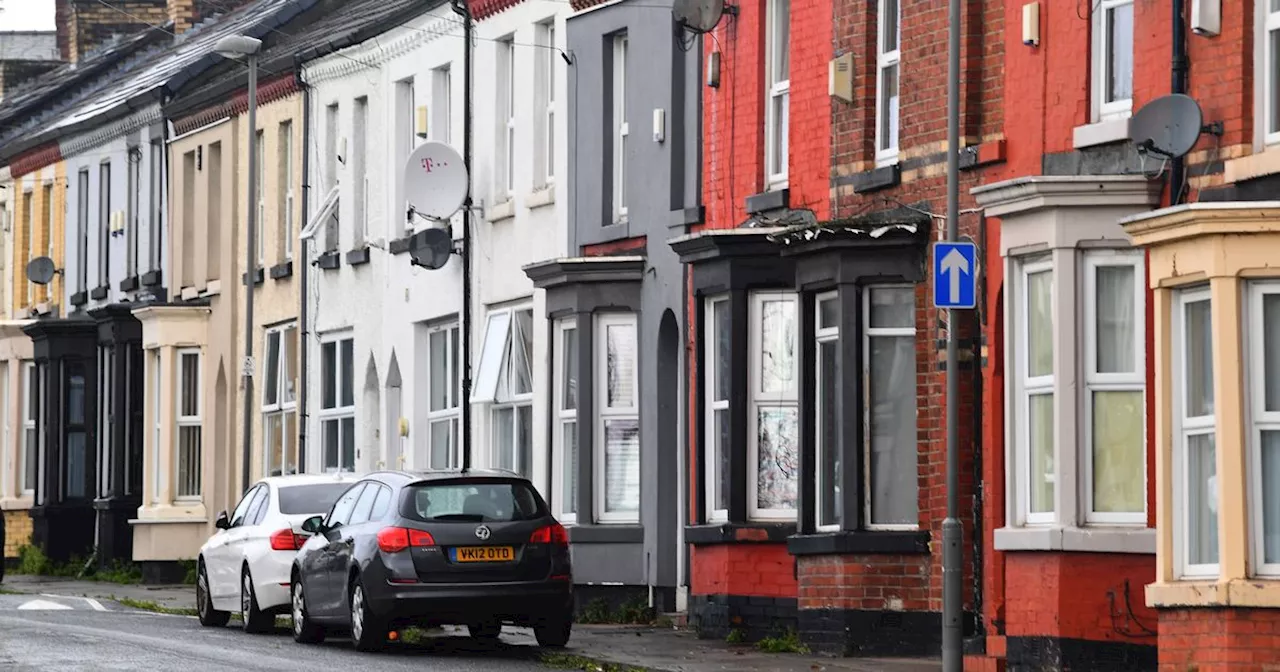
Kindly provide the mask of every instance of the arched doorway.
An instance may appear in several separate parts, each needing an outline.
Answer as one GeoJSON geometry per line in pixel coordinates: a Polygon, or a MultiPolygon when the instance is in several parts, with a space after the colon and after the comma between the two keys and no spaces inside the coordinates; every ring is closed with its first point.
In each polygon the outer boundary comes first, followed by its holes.
{"type": "MultiPolygon", "coordinates": [[[[380,388],[376,365],[373,355],[371,353],[364,378],[363,409],[357,415],[357,423],[362,415],[367,420],[359,425],[364,439],[356,448],[356,465],[372,465],[376,469],[384,468],[386,464],[386,457],[380,442],[381,429],[379,420],[381,416],[380,403],[380,388]]],[[[368,468],[367,466],[358,466],[357,469],[368,468]]]]}
{"type": "Polygon", "coordinates": [[[661,596],[655,594],[655,607],[668,611],[676,609],[675,589],[685,583],[684,574],[686,562],[683,540],[684,472],[680,438],[681,416],[680,412],[681,384],[680,331],[674,311],[668,309],[663,314],[658,330],[656,412],[658,478],[656,484],[659,494],[658,517],[668,522],[657,524],[658,548],[664,551],[659,557],[657,573],[661,596]],[[669,496],[671,488],[677,492],[675,497],[669,496]]]}
{"type": "Polygon", "coordinates": [[[389,362],[386,382],[387,392],[386,426],[387,448],[387,467],[391,469],[401,469],[407,467],[404,451],[406,438],[400,434],[400,421],[404,414],[402,406],[402,381],[396,353],[393,348],[389,362]]]}

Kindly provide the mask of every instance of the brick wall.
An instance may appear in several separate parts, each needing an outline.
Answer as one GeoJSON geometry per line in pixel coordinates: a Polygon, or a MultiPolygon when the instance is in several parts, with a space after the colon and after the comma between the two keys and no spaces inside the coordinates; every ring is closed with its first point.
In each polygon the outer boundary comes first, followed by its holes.
{"type": "Polygon", "coordinates": [[[769,543],[743,543],[697,546],[691,548],[690,565],[690,592],[696,595],[727,595],[795,598],[797,593],[795,558],[787,551],[785,544],[769,543]]]}
{"type": "Polygon", "coordinates": [[[1280,669],[1280,609],[1217,608],[1185,608],[1160,610],[1160,631],[1159,672],[1274,672],[1280,669]]]}
{"type": "Polygon", "coordinates": [[[940,605],[930,605],[930,564],[928,556],[908,555],[844,555],[840,556],[802,556],[798,558],[799,587],[798,602],[799,609],[826,609],[888,611],[940,611],[940,605]]]}
{"type": "Polygon", "coordinates": [[[30,542],[32,530],[32,522],[28,510],[15,510],[13,511],[4,511],[5,532],[3,558],[8,559],[18,557],[18,549],[30,542]]]}
{"type": "Polygon", "coordinates": [[[1157,629],[1157,613],[1145,604],[1144,586],[1155,580],[1155,566],[1151,555],[1131,554],[1021,552],[1006,554],[1005,634],[1009,636],[1048,636],[1106,641],[1122,641],[1151,647],[1156,641],[1145,631],[1157,629]]]}
{"type": "Polygon", "coordinates": [[[73,62],[81,60],[87,52],[117,36],[132,35],[155,26],[162,26],[169,21],[168,0],[116,0],[108,5],[94,0],[55,0],[55,20],[57,24],[59,48],[64,59],[73,62]]]}

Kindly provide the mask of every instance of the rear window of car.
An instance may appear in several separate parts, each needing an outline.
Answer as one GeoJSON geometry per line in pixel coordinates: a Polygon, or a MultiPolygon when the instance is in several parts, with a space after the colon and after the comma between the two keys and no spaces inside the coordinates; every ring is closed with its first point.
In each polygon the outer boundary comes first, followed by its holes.
{"type": "Polygon", "coordinates": [[[332,507],[335,501],[350,487],[352,483],[339,482],[318,484],[287,486],[279,489],[279,503],[281,513],[285,515],[320,514],[327,513],[332,507]]]}
{"type": "Polygon", "coordinates": [[[407,518],[427,522],[512,522],[538,519],[545,515],[543,504],[534,489],[528,483],[512,482],[427,483],[408,486],[402,513],[407,518]]]}

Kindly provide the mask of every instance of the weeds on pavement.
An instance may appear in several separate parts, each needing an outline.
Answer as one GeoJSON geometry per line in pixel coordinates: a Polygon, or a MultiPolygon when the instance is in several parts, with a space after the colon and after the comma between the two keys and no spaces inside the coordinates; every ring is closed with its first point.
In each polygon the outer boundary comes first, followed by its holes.
{"type": "Polygon", "coordinates": [[[647,604],[647,599],[641,596],[636,596],[625,602],[616,609],[612,609],[606,599],[598,598],[587,603],[582,609],[576,618],[577,623],[590,624],[632,624],[645,625],[655,623],[655,614],[653,608],[647,604]]]}
{"type": "Polygon", "coordinates": [[[176,608],[163,606],[153,601],[140,600],[124,597],[112,598],[122,605],[128,607],[158,613],[177,615],[192,616],[197,615],[197,611],[192,608],[176,608]]]}
{"type": "Polygon", "coordinates": [[[809,654],[809,648],[801,642],[795,630],[789,629],[781,636],[766,637],[756,642],[756,649],[768,653],[784,653],[809,654]]]}
{"type": "Polygon", "coordinates": [[[565,670],[576,670],[586,672],[646,672],[645,668],[617,664],[594,660],[581,656],[563,653],[544,653],[541,660],[543,665],[556,669],[565,670]]]}

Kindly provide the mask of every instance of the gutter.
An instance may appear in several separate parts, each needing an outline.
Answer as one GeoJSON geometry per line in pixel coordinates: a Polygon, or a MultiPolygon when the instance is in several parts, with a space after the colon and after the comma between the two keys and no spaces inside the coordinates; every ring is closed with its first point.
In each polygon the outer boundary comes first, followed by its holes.
{"type": "MultiPolygon", "coordinates": [[[[310,240],[300,240],[298,247],[298,271],[300,284],[299,333],[299,379],[298,400],[299,428],[297,473],[305,473],[308,419],[308,352],[309,348],[308,309],[308,280],[310,269],[308,250],[310,240]]],[[[295,59],[294,72],[296,81],[302,93],[303,105],[302,146],[303,150],[302,169],[302,204],[300,221],[304,224],[309,221],[309,208],[311,188],[310,175],[311,94],[310,89],[301,78],[301,62],[295,59]]]]}

